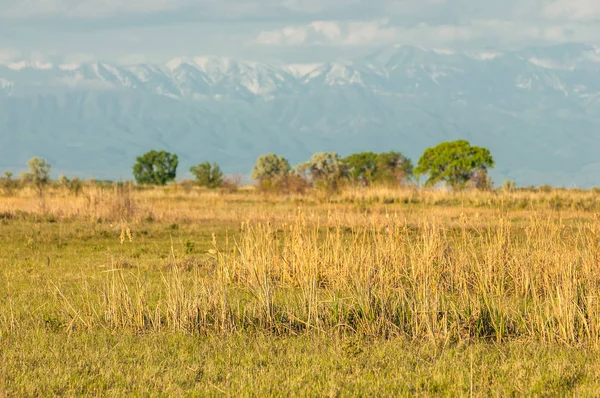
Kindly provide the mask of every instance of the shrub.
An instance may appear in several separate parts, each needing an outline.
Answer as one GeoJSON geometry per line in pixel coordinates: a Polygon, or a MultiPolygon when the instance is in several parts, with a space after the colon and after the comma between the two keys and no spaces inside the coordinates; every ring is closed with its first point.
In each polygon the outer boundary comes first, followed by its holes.
{"type": "Polygon", "coordinates": [[[473,174],[467,185],[476,189],[484,191],[490,191],[493,187],[493,183],[491,179],[488,174],[487,169],[479,169],[473,174]]]}
{"type": "Polygon", "coordinates": [[[348,177],[349,172],[347,164],[341,159],[337,153],[331,152],[320,152],[313,155],[310,160],[297,166],[295,169],[296,174],[305,178],[313,184],[318,189],[322,192],[327,194],[328,196],[338,191],[342,184],[344,179],[348,177]]]}
{"type": "Polygon", "coordinates": [[[239,188],[242,184],[242,179],[240,175],[230,175],[224,177],[220,188],[230,193],[232,193],[237,192],[239,188]]]}
{"type": "Polygon", "coordinates": [[[47,163],[47,161],[38,157],[34,157],[28,161],[28,165],[29,171],[23,174],[22,177],[23,181],[29,183],[33,184],[41,198],[43,195],[43,190],[50,180],[50,173],[51,165],[47,163]]]}
{"type": "Polygon", "coordinates": [[[211,189],[220,187],[223,183],[223,174],[218,164],[213,162],[212,166],[209,162],[205,162],[195,166],[190,167],[190,172],[195,176],[197,184],[211,189]]]}
{"type": "Polygon", "coordinates": [[[13,173],[9,171],[5,171],[4,176],[4,177],[0,179],[1,184],[3,192],[5,195],[9,196],[13,194],[14,190],[18,185],[16,180],[12,179],[13,173]]]}
{"type": "Polygon", "coordinates": [[[291,169],[290,165],[287,159],[272,153],[266,155],[260,156],[257,160],[252,172],[252,178],[260,182],[281,178],[286,176],[290,173],[291,169]]]}
{"type": "Polygon", "coordinates": [[[77,197],[81,192],[83,188],[83,182],[77,177],[72,178],[74,179],[70,179],[65,175],[63,174],[59,176],[58,181],[60,185],[68,190],[72,194],[77,197]]]}
{"type": "Polygon", "coordinates": [[[506,179],[508,180],[505,180],[501,188],[502,191],[507,192],[515,192],[516,190],[516,184],[514,181],[510,180],[506,179]]]}
{"type": "Polygon", "coordinates": [[[547,184],[542,184],[544,185],[540,185],[537,189],[539,192],[548,193],[552,192],[553,190],[552,186],[551,186],[547,184]]]}

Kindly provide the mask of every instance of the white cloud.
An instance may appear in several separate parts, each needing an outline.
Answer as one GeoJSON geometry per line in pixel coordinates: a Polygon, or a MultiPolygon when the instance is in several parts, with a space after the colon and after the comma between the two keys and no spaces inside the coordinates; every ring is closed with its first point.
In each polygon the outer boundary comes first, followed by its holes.
{"type": "Polygon", "coordinates": [[[0,64],[5,64],[16,59],[20,54],[20,53],[14,50],[10,49],[4,49],[0,48],[0,64]]]}
{"type": "Polygon", "coordinates": [[[264,31],[259,34],[255,41],[257,44],[270,45],[294,45],[305,44],[307,33],[306,29],[299,27],[287,27],[282,29],[274,31],[264,31]]]}
{"type": "Polygon", "coordinates": [[[470,0],[72,0],[0,0],[0,48],[16,49],[13,54],[0,50],[0,59],[21,59],[36,51],[53,51],[62,57],[66,54],[77,54],[70,58],[86,60],[92,57],[103,61],[145,59],[156,61],[169,59],[175,56],[212,53],[231,56],[254,55],[280,59],[291,54],[292,62],[298,62],[307,57],[318,63],[323,58],[367,50],[363,47],[386,45],[393,43],[445,48],[464,47],[513,47],[570,41],[600,42],[600,30],[592,23],[600,18],[600,0],[514,0],[492,1],[470,0]]]}
{"type": "Polygon", "coordinates": [[[362,44],[387,36],[392,39],[395,34],[393,30],[386,27],[388,21],[353,22],[347,23],[336,21],[315,21],[303,26],[290,26],[275,30],[261,32],[256,38],[255,42],[258,44],[269,45],[317,45],[321,44],[334,45],[362,44]]]}
{"type": "Polygon", "coordinates": [[[516,21],[556,20],[591,21],[600,18],[600,0],[511,0],[495,1],[469,0],[126,0],[2,0],[0,7],[0,18],[25,18],[44,16],[68,18],[101,18],[126,14],[147,14],[167,12],[180,13],[180,17],[188,17],[192,14],[205,19],[221,17],[231,18],[284,16],[288,21],[296,16],[300,19],[309,16],[313,19],[331,19],[334,14],[336,19],[347,21],[384,18],[407,17],[414,18],[413,22],[435,23],[442,24],[498,18],[516,21]]]}
{"type": "Polygon", "coordinates": [[[315,44],[325,44],[338,42],[342,37],[342,31],[338,22],[332,21],[315,21],[305,26],[289,26],[276,30],[260,32],[255,41],[257,44],[272,45],[292,45],[315,44]]]}
{"type": "Polygon", "coordinates": [[[600,1],[596,0],[555,0],[544,8],[543,16],[555,20],[584,21],[592,21],[600,19],[600,1]]]}
{"type": "Polygon", "coordinates": [[[330,40],[335,40],[341,37],[341,30],[339,24],[335,22],[325,21],[317,21],[310,24],[310,28],[316,33],[320,34],[330,40]]]}
{"type": "Polygon", "coordinates": [[[415,44],[427,42],[427,44],[438,43],[442,44],[472,39],[474,34],[473,29],[463,27],[448,25],[431,26],[423,23],[411,28],[407,28],[396,26],[391,26],[387,19],[373,21],[361,22],[320,21],[301,26],[289,26],[278,30],[261,32],[255,39],[256,44],[285,46],[290,45],[324,45],[359,46],[378,44],[395,43],[415,44]]]}
{"type": "Polygon", "coordinates": [[[600,40],[600,31],[593,26],[568,22],[560,22],[533,24],[526,22],[499,20],[476,20],[464,25],[451,25],[447,24],[433,25],[421,23],[411,27],[393,26],[387,18],[379,20],[362,22],[322,21],[302,25],[285,27],[281,29],[261,32],[255,39],[255,43],[263,45],[290,46],[328,45],[333,46],[363,46],[391,44],[389,43],[449,47],[471,43],[501,45],[551,44],[571,41],[592,42],[600,40]],[[327,30],[319,30],[317,26],[328,26],[327,30]]]}
{"type": "Polygon", "coordinates": [[[398,33],[398,29],[389,26],[389,20],[379,20],[381,21],[358,22],[353,22],[349,23],[346,29],[347,33],[343,40],[343,44],[350,45],[361,45],[366,43],[381,42],[387,42],[396,40],[398,33]]]}

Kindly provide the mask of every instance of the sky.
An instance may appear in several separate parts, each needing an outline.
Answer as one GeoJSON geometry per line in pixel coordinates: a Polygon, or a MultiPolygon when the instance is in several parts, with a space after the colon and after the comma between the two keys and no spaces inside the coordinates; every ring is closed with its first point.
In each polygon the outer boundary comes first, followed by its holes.
{"type": "Polygon", "coordinates": [[[448,49],[508,49],[571,42],[600,44],[600,0],[259,0],[0,0],[0,63],[24,59],[68,63],[78,63],[95,60],[126,64],[148,62],[164,62],[179,56],[210,55],[297,62],[327,61],[366,53],[381,47],[394,44],[406,44],[448,49]]]}

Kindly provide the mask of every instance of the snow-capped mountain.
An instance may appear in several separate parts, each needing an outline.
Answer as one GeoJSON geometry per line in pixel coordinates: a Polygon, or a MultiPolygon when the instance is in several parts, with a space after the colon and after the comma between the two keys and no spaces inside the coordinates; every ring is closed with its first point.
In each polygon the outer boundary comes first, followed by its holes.
{"type": "Polygon", "coordinates": [[[445,140],[464,138],[491,149],[498,165],[492,174],[498,183],[509,177],[522,184],[600,185],[600,163],[596,159],[600,144],[600,47],[571,44],[510,52],[491,50],[465,52],[404,46],[389,47],[358,59],[320,64],[273,64],[214,57],[181,57],[160,65],[114,65],[109,63],[61,64],[21,61],[0,65],[0,169],[22,169],[30,156],[46,156],[58,171],[104,178],[130,178],[131,163],[143,150],[163,148],[180,154],[183,177],[190,165],[206,160],[220,162],[228,172],[247,173],[257,156],[266,152],[279,152],[295,163],[320,150],[334,150],[344,155],[357,150],[400,150],[416,161],[425,148],[445,140]]]}

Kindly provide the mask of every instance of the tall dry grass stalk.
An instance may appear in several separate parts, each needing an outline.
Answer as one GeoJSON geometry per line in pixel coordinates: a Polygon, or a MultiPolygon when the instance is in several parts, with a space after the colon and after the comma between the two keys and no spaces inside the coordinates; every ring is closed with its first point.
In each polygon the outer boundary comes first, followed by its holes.
{"type": "MultiPolygon", "coordinates": [[[[349,215],[368,215],[390,206],[401,206],[406,213],[415,212],[420,213],[443,209],[459,213],[467,209],[472,209],[483,215],[504,212],[530,214],[537,211],[561,213],[571,218],[600,212],[600,199],[595,191],[569,190],[498,192],[487,192],[473,191],[457,192],[399,187],[347,188],[332,196],[325,202],[319,199],[318,192],[310,191],[303,195],[275,195],[265,196],[256,190],[246,187],[235,192],[209,190],[197,187],[183,188],[176,186],[141,188],[128,183],[118,183],[107,186],[89,183],[83,185],[80,193],[74,195],[65,187],[50,187],[44,195],[43,207],[34,190],[27,187],[17,190],[10,196],[2,197],[0,201],[0,218],[51,219],[57,220],[116,221],[141,222],[147,220],[162,222],[224,222],[237,224],[243,219],[259,222],[274,221],[281,222],[290,220],[289,210],[299,205],[309,208],[316,213],[323,213],[331,209],[343,211],[349,215]]],[[[352,224],[353,220],[342,220],[352,224]]]]}
{"type": "Polygon", "coordinates": [[[102,300],[88,300],[87,305],[76,310],[67,308],[76,327],[104,327],[116,330],[152,331],[167,330],[191,333],[226,333],[244,330],[259,330],[282,334],[317,333],[354,333],[377,336],[446,341],[531,339],[564,344],[597,346],[600,342],[600,304],[598,294],[600,286],[600,222],[597,217],[590,221],[567,225],[559,219],[532,215],[526,228],[516,227],[502,216],[485,225],[464,215],[452,225],[431,216],[412,225],[399,216],[372,217],[371,223],[350,227],[342,223],[343,214],[332,212],[322,224],[308,220],[308,215],[300,210],[291,223],[243,223],[239,239],[216,245],[211,251],[216,264],[209,273],[184,272],[176,267],[165,273],[161,285],[150,288],[135,272],[125,278],[122,271],[115,270],[108,276],[102,300]]]}

